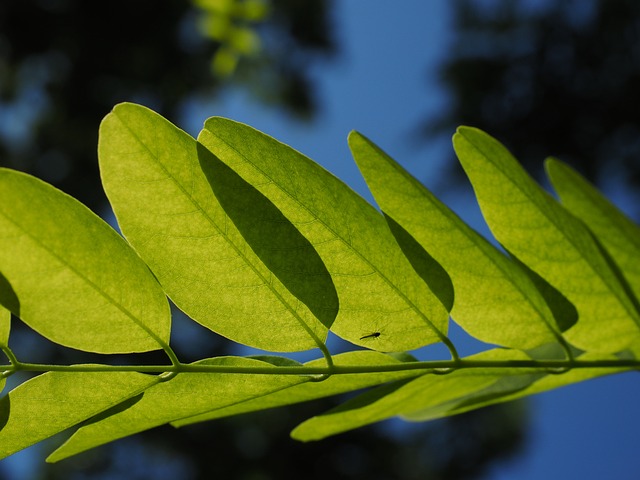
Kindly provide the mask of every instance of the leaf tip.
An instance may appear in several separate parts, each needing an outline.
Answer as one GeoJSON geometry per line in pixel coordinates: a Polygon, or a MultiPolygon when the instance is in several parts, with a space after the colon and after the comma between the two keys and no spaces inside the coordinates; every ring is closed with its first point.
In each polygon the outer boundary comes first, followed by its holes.
{"type": "Polygon", "coordinates": [[[362,142],[367,142],[367,138],[359,132],[356,130],[351,130],[348,135],[348,143],[351,147],[355,144],[364,143],[362,142]]]}
{"type": "Polygon", "coordinates": [[[305,423],[299,425],[293,429],[290,433],[290,438],[303,443],[307,443],[316,440],[320,440],[320,438],[315,438],[309,435],[309,432],[305,432],[305,429],[301,428],[305,423]]]}

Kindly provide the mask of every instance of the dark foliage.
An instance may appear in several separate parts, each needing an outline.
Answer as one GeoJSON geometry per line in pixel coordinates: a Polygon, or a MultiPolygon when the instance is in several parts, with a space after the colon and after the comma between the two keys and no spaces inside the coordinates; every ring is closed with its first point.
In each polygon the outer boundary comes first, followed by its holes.
{"type": "MultiPolygon", "coordinates": [[[[210,72],[211,57],[219,46],[198,33],[197,24],[200,12],[185,0],[137,0],[133,2],[118,0],[98,4],[81,0],[3,0],[0,6],[0,164],[31,173],[56,185],[95,209],[105,200],[98,179],[96,148],[99,122],[120,101],[141,102],[177,122],[184,102],[194,98],[211,98],[224,92],[225,84],[210,72]],[[24,132],[22,125],[32,128],[24,132]]],[[[327,1],[319,0],[304,3],[314,11],[312,16],[296,2],[281,0],[273,3],[271,16],[257,26],[265,40],[265,47],[259,55],[241,63],[235,81],[264,99],[298,115],[311,116],[317,106],[307,68],[314,57],[331,55],[335,52],[329,22],[327,1]]]]}
{"type": "Polygon", "coordinates": [[[591,180],[600,181],[613,169],[620,168],[627,180],[637,186],[640,181],[640,124],[637,113],[640,96],[640,2],[632,0],[604,0],[532,2],[505,0],[490,2],[494,8],[483,8],[484,2],[457,0],[455,11],[456,38],[452,51],[442,71],[442,85],[450,92],[451,104],[442,117],[428,123],[424,129],[429,135],[450,133],[458,124],[479,125],[505,143],[526,167],[538,174],[544,158],[551,155],[573,164],[591,180]]]}

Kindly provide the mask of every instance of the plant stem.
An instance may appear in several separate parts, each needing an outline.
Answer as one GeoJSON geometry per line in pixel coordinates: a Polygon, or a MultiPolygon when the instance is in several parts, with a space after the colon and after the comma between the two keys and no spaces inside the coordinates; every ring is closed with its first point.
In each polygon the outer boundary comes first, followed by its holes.
{"type": "Polygon", "coordinates": [[[427,373],[434,370],[446,369],[452,371],[475,369],[523,369],[522,373],[545,372],[552,370],[569,370],[581,368],[622,369],[640,369],[640,360],[626,359],[580,360],[518,360],[496,361],[466,360],[459,360],[402,362],[395,364],[342,366],[338,365],[317,367],[302,366],[298,367],[246,367],[215,365],[191,364],[157,365],[138,366],[130,365],[108,365],[90,364],[62,365],[18,363],[12,365],[0,366],[0,370],[8,371],[53,372],[126,372],[153,373],[159,374],[168,372],[183,373],[263,374],[268,375],[333,375],[400,371],[423,370],[427,373]]]}

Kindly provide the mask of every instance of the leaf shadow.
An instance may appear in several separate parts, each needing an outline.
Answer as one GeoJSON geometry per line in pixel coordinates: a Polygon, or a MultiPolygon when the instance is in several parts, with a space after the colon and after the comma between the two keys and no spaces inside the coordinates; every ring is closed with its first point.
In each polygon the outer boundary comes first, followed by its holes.
{"type": "Polygon", "coordinates": [[[0,431],[5,427],[9,419],[11,410],[10,405],[10,395],[6,395],[0,399],[0,431]]]}
{"type": "Polygon", "coordinates": [[[451,311],[454,301],[454,288],[450,277],[443,267],[399,224],[391,217],[383,212],[383,214],[392,233],[405,256],[408,260],[417,274],[420,276],[448,311],[451,311]]]}
{"type": "Polygon", "coordinates": [[[287,289],[310,310],[319,321],[328,328],[332,325],[338,313],[339,301],[336,289],[330,274],[314,247],[268,198],[247,182],[206,148],[198,142],[197,149],[201,167],[217,200],[252,250],[287,289]]]}
{"type": "Polygon", "coordinates": [[[456,400],[451,403],[455,406],[448,411],[450,415],[457,413],[461,410],[466,410],[479,404],[489,404],[498,403],[502,397],[515,394],[528,388],[537,381],[547,376],[547,373],[542,372],[540,373],[534,373],[514,375],[506,375],[498,379],[491,385],[479,391],[456,400]]]}
{"type": "Polygon", "coordinates": [[[0,304],[13,313],[16,317],[20,317],[20,302],[12,286],[6,277],[0,271],[0,304]]]}
{"type": "Polygon", "coordinates": [[[633,289],[629,283],[621,268],[594,233],[589,228],[588,231],[609,267],[612,271],[619,282],[623,290],[634,307],[636,312],[640,313],[640,302],[635,294],[633,289]]]}
{"type": "Polygon", "coordinates": [[[560,332],[565,332],[577,323],[579,316],[577,309],[564,295],[528,266],[512,253],[505,248],[509,255],[518,266],[522,268],[532,281],[548,305],[553,315],[560,332]]]}
{"type": "Polygon", "coordinates": [[[105,419],[128,410],[142,400],[144,392],[136,395],[121,402],[116,404],[109,408],[99,413],[85,421],[82,425],[84,427],[97,423],[105,419]]]}

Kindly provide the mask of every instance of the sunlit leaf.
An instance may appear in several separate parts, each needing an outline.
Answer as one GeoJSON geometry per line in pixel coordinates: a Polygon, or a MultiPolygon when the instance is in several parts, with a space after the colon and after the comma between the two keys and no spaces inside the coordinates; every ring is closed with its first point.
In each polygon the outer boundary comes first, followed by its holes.
{"type": "MultiPolygon", "coordinates": [[[[423,256],[431,255],[444,269],[451,278],[455,293],[451,315],[467,332],[484,342],[525,349],[556,340],[558,329],[552,313],[544,299],[525,272],[471,228],[396,162],[361,134],[352,131],[349,142],[354,158],[378,204],[387,218],[399,244],[406,252],[411,246],[411,238],[403,235],[403,231],[415,239],[425,250],[423,256]]],[[[442,297],[448,295],[443,281],[433,283],[438,277],[428,270],[423,277],[435,293],[442,297]]]]}
{"type": "MultiPolygon", "coordinates": [[[[448,415],[459,414],[493,404],[511,401],[601,376],[619,373],[630,370],[622,367],[617,369],[611,368],[580,368],[557,374],[540,372],[527,375],[506,375],[493,385],[488,392],[479,392],[479,394],[460,399],[445,406],[444,412],[448,415]],[[519,388],[512,388],[515,384],[519,388]]],[[[400,416],[407,421],[425,421],[435,419],[443,416],[443,405],[436,406],[413,412],[405,412],[400,416]]],[[[616,357],[604,357],[600,354],[586,353],[578,357],[580,360],[611,359],[616,357]]]]}
{"type": "MultiPolygon", "coordinates": [[[[419,375],[419,371],[406,370],[408,371],[381,372],[335,375],[321,382],[309,382],[300,384],[260,397],[251,399],[231,406],[210,411],[197,416],[185,418],[171,423],[176,427],[180,427],[191,424],[244,413],[298,403],[352,391],[400,379],[413,377],[419,375]]],[[[338,366],[377,366],[398,364],[403,362],[388,355],[372,351],[353,351],[334,356],[334,364],[338,366]]],[[[307,367],[324,367],[324,358],[306,363],[307,367]]]]}
{"type": "Polygon", "coordinates": [[[114,230],[78,201],[40,180],[20,172],[0,168],[0,287],[1,303],[42,335],[62,345],[84,350],[103,353],[138,352],[158,349],[169,340],[170,314],[167,299],[152,274],[136,254],[114,230]]]}
{"type": "MultiPolygon", "coordinates": [[[[46,460],[55,462],[97,446],[179,419],[192,416],[266,395],[308,381],[308,377],[285,375],[202,373],[180,373],[173,379],[160,383],[145,391],[139,400],[128,408],[83,426],[46,460]]],[[[218,357],[213,359],[196,362],[200,364],[253,367],[270,365],[257,360],[235,357],[218,357]]]]}
{"type": "MultiPolygon", "coordinates": [[[[417,378],[403,380],[382,386],[366,392],[323,414],[307,420],[294,429],[290,434],[294,439],[305,441],[318,440],[329,436],[400,415],[408,411],[420,410],[430,407],[445,405],[470,395],[485,391],[506,375],[529,375],[531,370],[524,369],[504,369],[498,370],[475,368],[455,371],[446,375],[424,374],[417,378]]],[[[502,350],[492,350],[468,358],[488,360],[511,359],[529,359],[523,352],[502,350]]],[[[445,408],[438,416],[446,416],[447,412],[445,408]]]]}
{"type": "Polygon", "coordinates": [[[100,128],[99,155],[104,186],[124,235],[147,263],[175,304],[199,323],[231,339],[254,347],[275,351],[293,351],[313,348],[323,341],[338,309],[338,299],[330,276],[311,245],[263,195],[202,148],[207,164],[201,167],[195,140],[160,116],[144,107],[131,104],[120,104],[106,117],[100,128]]]}
{"type": "Polygon", "coordinates": [[[331,330],[340,336],[354,343],[382,351],[410,350],[424,345],[444,340],[447,328],[448,315],[441,303],[420,279],[396,244],[382,216],[376,210],[342,182],[305,156],[270,137],[245,125],[221,118],[210,118],[197,139],[210,151],[268,198],[300,231],[313,244],[332,276],[340,302],[340,310],[331,330]]]}
{"type": "Polygon", "coordinates": [[[10,332],[11,316],[11,312],[7,309],[0,305],[0,347],[7,347],[10,332]]]}
{"type": "Polygon", "coordinates": [[[619,268],[635,295],[636,299],[640,298],[640,231],[640,227],[631,220],[610,202],[584,178],[567,165],[555,159],[549,159],[546,164],[548,175],[564,206],[587,225],[606,249],[619,268]]]}
{"type": "Polygon", "coordinates": [[[105,118],[100,131],[99,158],[106,191],[129,244],[79,202],[31,176],[0,168],[0,388],[27,371],[46,371],[0,398],[0,458],[85,422],[47,461],[54,462],[121,438],[168,423],[175,427],[347,393],[346,403],[299,425],[291,435],[303,441],[315,440],[393,417],[422,421],[445,417],[608,374],[637,369],[640,346],[639,269],[640,231],[575,172],[553,159],[546,166],[564,207],[540,188],[497,141],[477,130],[461,126],[453,144],[472,182],[487,221],[507,254],[483,239],[374,144],[356,132],[348,139],[354,156],[382,211],[377,211],[338,179],[299,153],[250,127],[217,117],[208,120],[197,141],[152,111],[134,104],[120,104],[105,118]],[[9,349],[11,312],[58,344],[99,352],[133,352],[164,348],[173,365],[38,365],[9,349]],[[199,323],[238,342],[268,350],[253,357],[217,357],[186,365],[168,347],[170,320],[166,294],[199,323]],[[476,339],[505,346],[460,359],[446,333],[449,313],[476,339]],[[419,362],[406,350],[443,341],[454,361],[419,362]],[[368,348],[330,356],[325,343],[329,327],[345,339],[368,348]],[[324,357],[304,364],[270,352],[303,350],[319,346],[324,357]],[[166,373],[150,377],[134,370],[166,373]]]}
{"type": "Polygon", "coordinates": [[[20,385],[0,400],[0,459],[67,429],[138,394],[157,382],[157,378],[139,373],[115,372],[49,372],[38,376],[20,385]]]}
{"type": "MultiPolygon", "coordinates": [[[[8,342],[10,331],[10,326],[11,314],[9,310],[0,305],[0,347],[4,348],[8,348],[8,342]]],[[[3,391],[6,381],[5,377],[1,375],[3,373],[0,368],[0,393],[3,391]]],[[[3,364],[9,359],[5,358],[3,359],[3,364]]]]}
{"type": "Polygon", "coordinates": [[[547,281],[576,306],[580,320],[565,333],[566,338],[578,348],[606,353],[619,351],[640,339],[639,314],[590,233],[583,224],[556,202],[531,179],[505,148],[494,139],[477,129],[461,126],[454,137],[454,147],[463,166],[473,185],[485,218],[495,236],[507,250],[547,281]]]}

